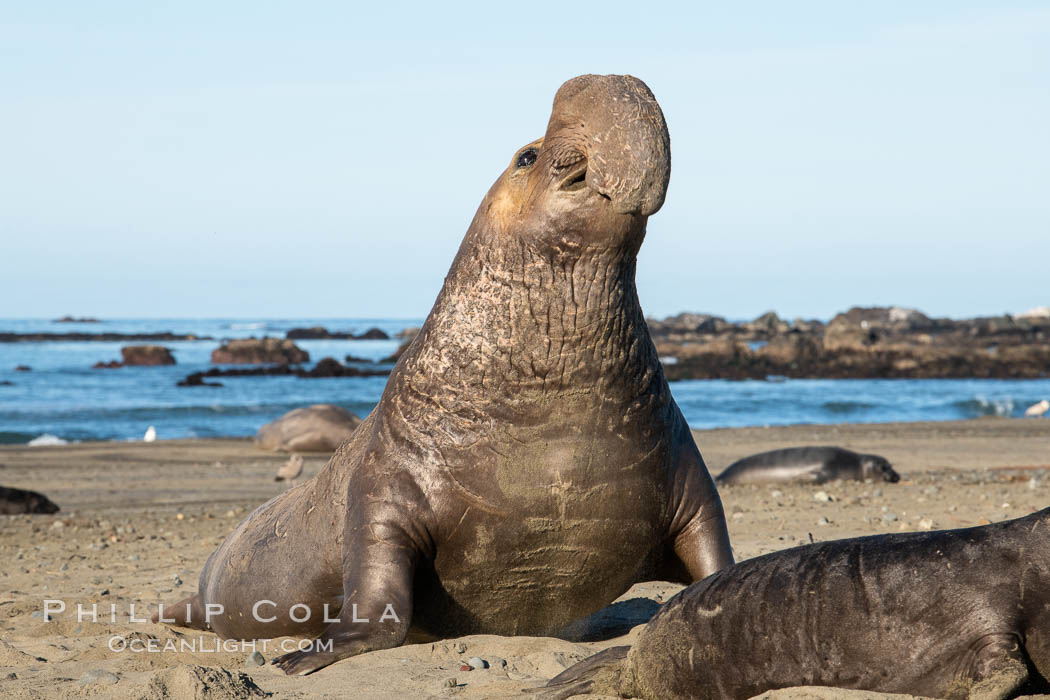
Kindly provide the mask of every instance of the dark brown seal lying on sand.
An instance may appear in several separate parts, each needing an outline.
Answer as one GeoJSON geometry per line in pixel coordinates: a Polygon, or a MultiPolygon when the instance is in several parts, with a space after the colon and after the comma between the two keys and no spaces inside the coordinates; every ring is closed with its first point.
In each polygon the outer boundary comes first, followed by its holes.
{"type": "Polygon", "coordinates": [[[733,463],[715,478],[717,484],[756,484],[794,482],[818,484],[834,480],[858,480],[873,479],[896,483],[901,478],[884,457],[872,454],[860,454],[843,448],[830,446],[808,446],[787,448],[765,452],[744,458],[733,463]]]}
{"type": "Polygon", "coordinates": [[[59,511],[60,507],[44,495],[34,491],[0,486],[0,515],[31,514],[51,514],[59,511]]]}
{"type": "Polygon", "coordinates": [[[294,652],[275,661],[287,673],[309,673],[348,656],[402,644],[411,625],[433,636],[549,634],[611,602],[636,581],[654,578],[688,582],[708,575],[733,562],[721,503],[692,436],[669,390],[640,308],[635,285],[636,258],[649,216],[662,206],[670,171],[669,137],[660,107],[645,84],[631,76],[586,76],[570,80],[558,90],[545,137],[522,148],[485,197],[461,245],[431,314],[392,374],[380,403],[318,476],[257,509],[210,557],[201,575],[199,593],[169,613],[181,617],[188,604],[191,625],[204,626],[206,605],[222,606],[209,625],[223,637],[255,638],[318,633],[334,650],[294,652]],[[329,625],[321,617],[325,603],[339,616],[329,625]]]}
{"type": "Polygon", "coordinates": [[[589,692],[659,700],[748,698],[769,690],[795,686],[827,686],[938,697],[1002,700],[1024,692],[1047,692],[1050,675],[1050,507],[1024,518],[980,527],[946,531],[881,535],[808,545],[770,554],[729,567],[679,593],[649,622],[633,647],[614,647],[581,662],[551,680],[539,696],[552,700],[589,692]]]}

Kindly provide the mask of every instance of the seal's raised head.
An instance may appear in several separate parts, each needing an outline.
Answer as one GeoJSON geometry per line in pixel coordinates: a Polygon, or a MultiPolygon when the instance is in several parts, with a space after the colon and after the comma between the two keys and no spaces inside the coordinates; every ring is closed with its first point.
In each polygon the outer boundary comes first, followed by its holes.
{"type": "Polygon", "coordinates": [[[661,209],[670,176],[670,140],[662,111],[650,90],[640,79],[623,75],[585,75],[567,81],[557,92],[545,136],[521,148],[512,158],[509,166],[491,190],[481,211],[505,234],[563,249],[625,247],[627,252],[636,252],[644,234],[646,218],[661,209]]]}

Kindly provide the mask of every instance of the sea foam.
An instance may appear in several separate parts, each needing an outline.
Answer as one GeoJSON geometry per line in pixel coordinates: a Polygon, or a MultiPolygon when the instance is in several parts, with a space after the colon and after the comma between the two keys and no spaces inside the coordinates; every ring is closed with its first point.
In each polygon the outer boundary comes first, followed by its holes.
{"type": "Polygon", "coordinates": [[[44,433],[31,440],[26,444],[29,446],[46,446],[63,445],[68,444],[68,441],[50,433],[44,433]]]}

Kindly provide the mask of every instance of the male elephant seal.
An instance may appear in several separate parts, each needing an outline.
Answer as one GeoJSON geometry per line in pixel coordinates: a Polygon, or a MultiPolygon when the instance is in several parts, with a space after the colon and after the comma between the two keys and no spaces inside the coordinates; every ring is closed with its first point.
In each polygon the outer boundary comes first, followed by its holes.
{"type": "Polygon", "coordinates": [[[652,578],[687,582],[700,579],[733,562],[723,512],[716,489],[665,380],[639,304],[634,277],[648,217],[662,206],[670,171],[669,139],[661,109],[645,84],[630,76],[587,76],[572,79],[558,90],[545,137],[518,150],[480,205],[424,326],[395,367],[379,404],[317,476],[260,507],[229,536],[203,567],[198,594],[165,613],[232,639],[314,634],[334,648],[289,653],[274,662],[288,673],[307,674],[353,654],[400,645],[411,626],[431,636],[548,634],[612,601],[636,581],[652,578]],[[326,604],[334,621],[322,619],[326,604]]]}
{"type": "Polygon", "coordinates": [[[52,514],[60,510],[59,506],[43,494],[33,491],[0,486],[0,515],[29,514],[52,514]]]}
{"type": "Polygon", "coordinates": [[[566,670],[538,692],[551,700],[593,691],[633,698],[747,698],[769,690],[795,686],[825,686],[938,697],[1004,699],[1021,692],[1046,692],[1050,675],[1050,507],[1023,518],[980,527],[945,531],[880,535],[801,546],[741,562],[681,591],[646,625],[633,648],[613,647],[566,670]]]}
{"type": "Polygon", "coordinates": [[[819,447],[796,447],[770,451],[750,456],[733,463],[715,478],[718,484],[757,484],[787,482],[820,483],[835,480],[864,480],[869,478],[895,483],[901,478],[885,458],[872,454],[861,454],[839,447],[823,446],[819,447]]]}

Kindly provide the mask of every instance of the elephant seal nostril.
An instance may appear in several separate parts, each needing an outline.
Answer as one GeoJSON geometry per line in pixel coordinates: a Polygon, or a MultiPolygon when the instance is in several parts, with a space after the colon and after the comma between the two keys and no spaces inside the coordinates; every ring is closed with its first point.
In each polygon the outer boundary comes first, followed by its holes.
{"type": "Polygon", "coordinates": [[[581,167],[575,170],[564,179],[561,185],[560,189],[564,191],[578,191],[586,188],[586,183],[587,167],[585,162],[581,167]]]}

